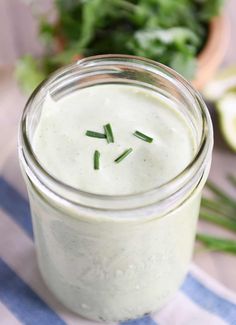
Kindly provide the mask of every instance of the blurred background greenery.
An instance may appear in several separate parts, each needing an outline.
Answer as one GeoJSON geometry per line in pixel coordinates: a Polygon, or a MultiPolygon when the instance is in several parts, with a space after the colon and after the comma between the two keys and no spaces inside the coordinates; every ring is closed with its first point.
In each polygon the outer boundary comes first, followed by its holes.
{"type": "Polygon", "coordinates": [[[219,15],[223,6],[223,0],[111,0],[107,1],[101,0],[54,0],[54,6],[56,13],[54,20],[50,21],[51,11],[41,14],[35,12],[39,21],[39,35],[44,47],[44,54],[39,61],[30,56],[23,57],[19,63],[17,71],[18,78],[25,89],[30,90],[49,74],[60,66],[70,63],[78,57],[110,53],[135,55],[153,59],[171,67],[189,79],[194,79],[197,67],[197,57],[206,44],[209,28],[209,24],[212,18],[219,15]]]}

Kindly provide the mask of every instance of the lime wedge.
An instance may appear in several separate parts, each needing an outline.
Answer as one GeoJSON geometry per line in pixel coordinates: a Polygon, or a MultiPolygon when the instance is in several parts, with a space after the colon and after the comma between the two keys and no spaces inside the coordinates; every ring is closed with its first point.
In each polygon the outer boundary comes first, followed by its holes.
{"type": "Polygon", "coordinates": [[[219,113],[219,117],[221,129],[225,139],[228,144],[232,149],[232,150],[236,151],[236,93],[226,93],[216,104],[216,106],[219,113]]]}
{"type": "Polygon", "coordinates": [[[225,69],[224,69],[218,73],[214,79],[207,84],[203,91],[203,94],[206,99],[212,101],[216,101],[220,99],[227,92],[234,90],[236,90],[236,66],[231,66],[225,69]]]}

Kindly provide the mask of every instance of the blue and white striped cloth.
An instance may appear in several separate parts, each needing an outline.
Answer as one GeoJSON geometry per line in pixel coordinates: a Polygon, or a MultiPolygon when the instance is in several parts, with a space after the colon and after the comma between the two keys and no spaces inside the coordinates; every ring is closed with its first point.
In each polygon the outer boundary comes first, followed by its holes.
{"type": "MultiPolygon", "coordinates": [[[[83,319],[64,308],[51,294],[45,286],[38,271],[34,247],[32,227],[28,202],[14,187],[2,177],[0,177],[0,324],[9,325],[25,324],[30,325],[61,325],[65,324],[72,325],[78,324],[85,325],[93,322],[83,319]]],[[[236,324],[236,296],[217,283],[195,266],[192,266],[183,285],[172,301],[163,309],[159,312],[139,319],[122,323],[125,325],[217,325],[236,324]]]]}

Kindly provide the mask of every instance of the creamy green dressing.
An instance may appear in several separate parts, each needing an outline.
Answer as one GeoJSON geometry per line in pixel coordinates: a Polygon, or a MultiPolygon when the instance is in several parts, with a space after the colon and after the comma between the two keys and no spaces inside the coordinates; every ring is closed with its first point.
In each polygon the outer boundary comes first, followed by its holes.
{"type": "Polygon", "coordinates": [[[148,190],[167,182],[183,170],[193,158],[194,152],[194,144],[191,132],[185,120],[177,111],[174,103],[165,102],[153,92],[133,86],[121,85],[100,85],[80,90],[66,96],[59,100],[55,101],[49,96],[45,99],[40,120],[33,141],[33,148],[39,160],[48,172],[65,183],[81,190],[98,194],[121,195],[132,194],[148,190]],[[111,124],[114,136],[114,143],[107,144],[106,139],[99,139],[86,136],[86,131],[90,130],[103,133],[103,127],[107,122],[111,124]],[[132,134],[137,130],[153,138],[153,142],[149,143],[137,138],[132,134]],[[100,152],[100,170],[95,170],[93,166],[93,157],[95,149],[100,152]],[[113,161],[129,148],[133,148],[133,152],[118,164],[113,161]]]}
{"type": "MultiPolygon", "coordinates": [[[[76,206],[76,218],[69,205],[63,208],[47,198],[49,204],[28,184],[33,218],[35,239],[38,250],[39,265],[44,279],[59,300],[75,312],[94,320],[119,321],[138,317],[162,307],[178,289],[186,273],[191,257],[200,201],[200,187],[181,205],[161,217],[156,206],[141,208],[139,214],[132,209],[126,212],[134,218],[125,218],[124,211],[116,210],[117,218],[113,218],[110,210],[97,210],[76,206]],[[144,220],[146,215],[150,216],[149,223],[144,220]],[[103,216],[107,217],[104,222],[103,216]]],[[[145,191],[167,182],[183,170],[193,158],[195,146],[191,130],[183,116],[179,113],[176,104],[160,97],[153,92],[132,86],[122,85],[100,85],[74,92],[55,102],[48,94],[43,106],[41,116],[33,140],[33,148],[41,164],[53,175],[60,180],[74,187],[88,192],[113,195],[118,194],[124,195],[145,191]],[[87,130],[103,132],[103,126],[108,123],[112,125],[115,143],[107,143],[106,139],[91,138],[85,135],[87,130]],[[153,143],[146,143],[132,134],[137,130],[153,138],[153,143]],[[93,164],[94,150],[100,151],[100,170],[95,170],[93,164]],[[118,164],[113,161],[129,147],[134,150],[118,164]]]]}

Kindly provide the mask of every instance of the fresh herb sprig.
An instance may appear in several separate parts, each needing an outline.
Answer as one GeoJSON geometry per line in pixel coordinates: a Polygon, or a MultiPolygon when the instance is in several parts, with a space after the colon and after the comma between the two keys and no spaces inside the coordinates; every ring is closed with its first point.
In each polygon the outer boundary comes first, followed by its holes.
{"type": "Polygon", "coordinates": [[[197,65],[196,60],[198,54],[204,46],[208,33],[210,20],[219,14],[223,5],[223,0],[200,1],[196,0],[175,1],[171,0],[139,0],[135,1],[129,0],[114,0],[110,1],[98,0],[81,1],[69,0],[54,0],[57,13],[56,21],[51,22],[49,10],[48,18],[44,13],[43,17],[39,14],[40,29],[39,34],[45,45],[44,56],[40,59],[27,56],[22,59],[17,68],[18,79],[28,90],[36,85],[50,73],[56,69],[77,59],[82,56],[88,56],[98,54],[110,53],[138,55],[152,59],[172,67],[189,79],[194,77],[197,65]]]}
{"type": "MultiPolygon", "coordinates": [[[[224,191],[218,186],[212,182],[208,181],[206,185],[208,189],[214,197],[211,199],[203,197],[200,212],[200,219],[204,220],[231,231],[231,232],[236,233],[236,198],[234,198],[224,191]]],[[[226,253],[236,254],[236,241],[210,235],[202,234],[197,234],[197,240],[201,242],[207,249],[217,251],[228,252],[226,253]]],[[[229,181],[232,186],[236,187],[236,177],[233,175],[229,175],[228,178],[229,181]]]]}

